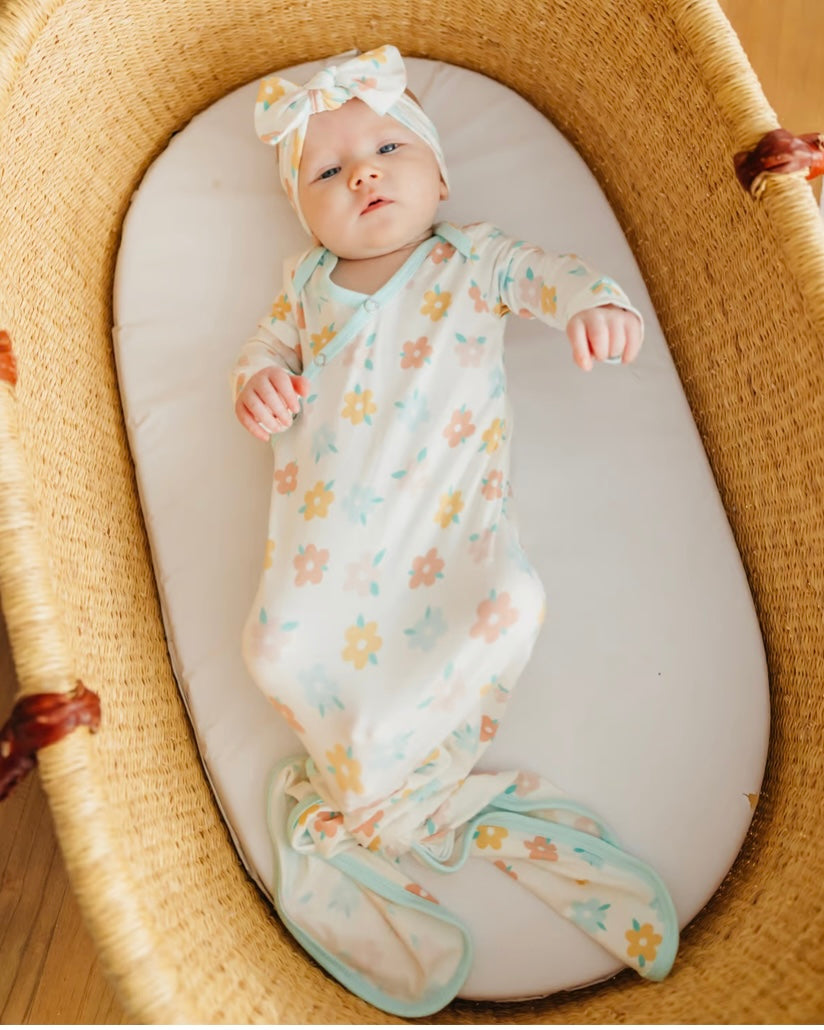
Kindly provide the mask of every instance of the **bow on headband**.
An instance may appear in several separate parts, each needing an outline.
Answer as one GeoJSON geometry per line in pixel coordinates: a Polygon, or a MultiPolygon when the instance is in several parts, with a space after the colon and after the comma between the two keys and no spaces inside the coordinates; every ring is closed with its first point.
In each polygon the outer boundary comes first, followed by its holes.
{"type": "Polygon", "coordinates": [[[379,115],[389,114],[423,139],[434,151],[444,183],[448,185],[445,162],[435,126],[424,112],[405,92],[407,77],[403,60],[397,48],[387,45],[360,55],[340,65],[321,70],[302,87],[278,76],[268,77],[261,81],[255,107],[255,129],[262,142],[278,147],[280,178],[286,193],[304,228],[311,233],[304,219],[298,200],[298,171],[309,119],[313,114],[337,109],[351,99],[360,99],[379,115]]]}

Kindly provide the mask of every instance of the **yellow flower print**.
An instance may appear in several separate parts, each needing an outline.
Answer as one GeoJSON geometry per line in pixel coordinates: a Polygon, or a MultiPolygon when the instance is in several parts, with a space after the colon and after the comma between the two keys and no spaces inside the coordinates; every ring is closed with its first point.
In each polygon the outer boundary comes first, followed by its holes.
{"type": "Polygon", "coordinates": [[[324,327],[319,333],[310,334],[310,349],[315,356],[334,338],[334,323],[324,327]]]}
{"type": "Polygon", "coordinates": [[[377,664],[377,659],[376,655],[382,646],[383,640],[377,633],[377,623],[373,621],[366,623],[361,614],[355,624],[345,631],[346,646],[341,653],[344,660],[352,663],[357,670],[363,669],[368,663],[377,664]]]}
{"type": "Polygon", "coordinates": [[[256,101],[258,103],[262,103],[267,107],[281,98],[285,93],[285,89],[280,79],[276,78],[266,78],[261,81],[256,101]]]}
{"type": "Polygon", "coordinates": [[[499,447],[504,436],[505,421],[496,417],[482,436],[483,443],[480,450],[486,450],[487,453],[494,453],[499,447]]]}
{"type": "Polygon", "coordinates": [[[344,395],[344,406],[341,412],[342,417],[349,419],[353,426],[358,425],[364,422],[369,425],[373,424],[370,416],[376,412],[377,406],[373,400],[373,392],[368,389],[362,391],[360,385],[356,385],[355,390],[344,395]]]}
{"type": "Polygon", "coordinates": [[[358,794],[363,794],[363,788],[361,782],[361,763],[352,757],[352,748],[345,749],[342,744],[337,744],[333,750],[325,752],[330,764],[328,771],[334,775],[338,789],[342,792],[352,792],[358,794]]]}
{"type": "Polygon", "coordinates": [[[509,306],[502,302],[498,302],[494,307],[492,312],[494,316],[500,318],[509,313],[510,309],[509,306]]]}
{"type": "Polygon", "coordinates": [[[420,310],[420,313],[429,317],[433,322],[439,320],[445,316],[451,303],[452,295],[449,291],[441,291],[439,285],[436,285],[434,289],[427,291],[424,295],[424,303],[420,310]]]}
{"type": "Polygon", "coordinates": [[[277,320],[282,321],[286,320],[291,311],[291,305],[285,292],[273,303],[270,314],[270,317],[277,320]]]}
{"type": "Polygon", "coordinates": [[[500,850],[503,842],[508,836],[508,831],[502,827],[483,825],[479,825],[474,832],[473,837],[479,849],[491,848],[494,850],[500,850]]]}
{"type": "Polygon", "coordinates": [[[451,523],[459,521],[459,513],[463,510],[464,506],[461,491],[450,491],[446,494],[441,495],[439,505],[439,510],[435,516],[434,521],[440,524],[441,528],[446,529],[451,523]]]}
{"type": "Polygon", "coordinates": [[[549,286],[543,285],[540,294],[540,304],[542,312],[545,314],[555,315],[557,311],[557,290],[555,286],[549,286]]]}
{"type": "Polygon", "coordinates": [[[275,548],[275,541],[271,539],[267,539],[265,549],[263,567],[267,570],[271,568],[273,563],[273,555],[275,548]]]}
{"type": "Polygon", "coordinates": [[[358,56],[357,60],[364,62],[374,61],[378,65],[386,63],[387,59],[386,49],[385,45],[381,47],[358,56]]]}
{"type": "Polygon", "coordinates": [[[304,828],[310,817],[321,809],[321,803],[316,803],[309,806],[298,818],[297,822],[299,826],[304,828]]]}
{"type": "Polygon", "coordinates": [[[626,953],[629,958],[637,958],[639,966],[643,967],[648,962],[654,962],[657,954],[657,948],[662,942],[662,936],[654,932],[653,924],[647,923],[640,925],[637,920],[633,919],[633,928],[624,932],[629,945],[626,953]]]}
{"type": "Polygon", "coordinates": [[[330,489],[335,481],[324,482],[319,480],[311,490],[307,491],[304,496],[304,505],[299,508],[299,513],[303,514],[305,520],[309,521],[313,518],[326,518],[331,504],[336,494],[330,489]]]}

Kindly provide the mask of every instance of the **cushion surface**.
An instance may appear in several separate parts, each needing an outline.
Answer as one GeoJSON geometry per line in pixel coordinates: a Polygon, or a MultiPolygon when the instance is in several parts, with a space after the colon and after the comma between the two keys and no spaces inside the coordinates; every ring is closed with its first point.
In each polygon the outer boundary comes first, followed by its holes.
{"type": "MultiPolygon", "coordinates": [[[[533,769],[600,814],[625,848],[655,867],[670,889],[682,927],[701,909],[731,866],[746,834],[766,759],[769,713],[766,662],[748,585],[703,448],[639,271],[614,215],[587,167],[555,128],[515,93],[476,73],[441,63],[409,59],[409,84],[441,132],[453,190],[439,215],[460,224],[485,220],[549,250],[574,251],[619,281],[646,319],[646,342],[634,366],[599,366],[586,375],[573,365],[565,335],[536,322],[511,318],[507,333],[507,373],[515,413],[513,482],[523,544],[548,590],[548,619],[496,737],[479,769],[533,769]]],[[[251,82],[198,115],[153,163],[137,191],[126,219],[115,281],[115,346],[122,398],[174,669],[192,721],[205,768],[244,862],[255,880],[271,895],[273,862],[263,811],[266,776],[276,761],[299,750],[296,739],[248,677],[240,655],[240,632],[255,591],[266,530],[272,471],[271,450],[246,434],[233,417],[228,374],[238,350],[279,291],[282,258],[309,245],[279,186],[274,151],[258,142],[251,119],[258,85],[251,82]]],[[[470,926],[476,943],[473,967],[461,993],[468,998],[520,998],[577,986],[608,976],[621,967],[592,941],[486,863],[470,863],[448,878],[404,859],[413,876],[470,926]]],[[[301,83],[323,65],[315,61],[280,73],[301,83]]]]}

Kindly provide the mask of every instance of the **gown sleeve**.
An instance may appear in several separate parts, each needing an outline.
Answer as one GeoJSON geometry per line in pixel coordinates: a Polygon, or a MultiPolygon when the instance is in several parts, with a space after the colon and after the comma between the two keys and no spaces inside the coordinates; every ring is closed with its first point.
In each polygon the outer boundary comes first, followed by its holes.
{"type": "Polygon", "coordinates": [[[230,373],[233,401],[235,401],[246,382],[260,370],[273,366],[280,367],[299,375],[303,369],[300,339],[300,329],[305,327],[302,306],[293,289],[293,280],[297,259],[288,259],[284,264],[283,289],[272,304],[270,309],[258,322],[254,332],[241,349],[230,373]]]}
{"type": "Polygon", "coordinates": [[[633,312],[643,321],[641,314],[631,303],[625,292],[615,280],[594,268],[576,254],[547,252],[535,245],[507,237],[492,226],[487,226],[484,244],[479,250],[482,256],[479,269],[488,280],[489,294],[495,303],[494,312],[501,316],[511,312],[521,317],[534,317],[555,328],[563,330],[574,315],[586,309],[607,305],[614,305],[633,312]]]}

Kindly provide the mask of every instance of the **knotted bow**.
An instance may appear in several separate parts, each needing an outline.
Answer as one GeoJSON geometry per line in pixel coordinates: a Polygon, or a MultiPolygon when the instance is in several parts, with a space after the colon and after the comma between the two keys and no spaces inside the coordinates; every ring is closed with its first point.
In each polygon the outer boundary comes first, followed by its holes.
{"type": "Polygon", "coordinates": [[[396,47],[386,45],[320,71],[301,87],[279,76],[270,76],[261,81],[255,107],[255,126],[258,136],[264,143],[277,146],[281,183],[305,230],[311,234],[300,207],[298,195],[298,173],[309,119],[313,114],[335,110],[352,99],[360,99],[379,115],[389,114],[424,140],[433,149],[444,183],[448,186],[446,166],[436,128],[417,103],[405,93],[407,78],[403,60],[396,47]]]}
{"type": "Polygon", "coordinates": [[[255,110],[255,125],[258,135],[264,143],[279,144],[288,134],[306,123],[312,114],[336,109],[354,97],[360,99],[380,115],[385,115],[404,93],[406,86],[406,71],[401,55],[394,46],[384,46],[359,56],[340,65],[321,70],[303,86],[298,86],[285,79],[275,76],[264,79],[261,83],[255,110]]]}

